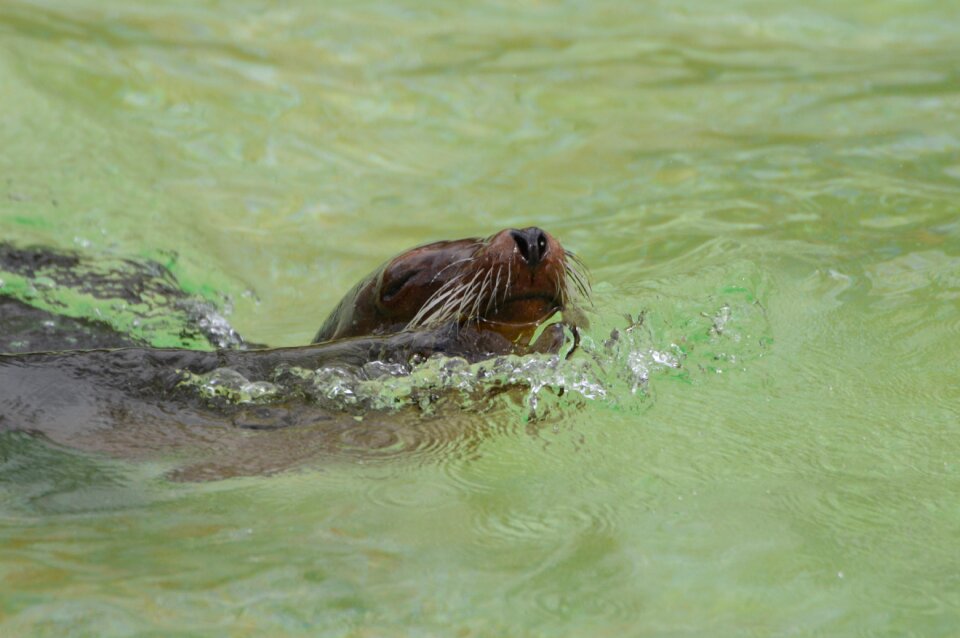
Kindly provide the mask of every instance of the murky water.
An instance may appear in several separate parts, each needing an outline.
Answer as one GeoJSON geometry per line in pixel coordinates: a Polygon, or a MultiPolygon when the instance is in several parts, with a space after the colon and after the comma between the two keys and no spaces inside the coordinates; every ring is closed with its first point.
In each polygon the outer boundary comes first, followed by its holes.
{"type": "Polygon", "coordinates": [[[610,395],[552,404],[533,416],[522,402],[486,410],[410,453],[325,458],[293,472],[204,483],[173,483],[164,477],[174,460],[124,461],[53,447],[21,433],[0,435],[0,635],[320,635],[324,636],[955,635],[960,624],[960,84],[960,13],[949,3],[624,2],[340,3],[7,1],[0,6],[0,226],[5,241],[78,249],[102,257],[150,257],[169,265],[189,291],[232,307],[231,322],[248,339],[280,346],[306,343],[345,289],[387,257],[414,244],[537,223],[590,264],[595,286],[594,345],[643,312],[643,330],[598,373],[610,395]]]}

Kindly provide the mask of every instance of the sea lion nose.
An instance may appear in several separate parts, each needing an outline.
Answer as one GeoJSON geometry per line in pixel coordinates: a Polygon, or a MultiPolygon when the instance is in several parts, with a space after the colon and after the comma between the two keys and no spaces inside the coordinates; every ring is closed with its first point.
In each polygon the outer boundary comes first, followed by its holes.
{"type": "Polygon", "coordinates": [[[531,268],[536,266],[544,257],[548,249],[548,244],[546,234],[540,229],[536,227],[530,227],[522,230],[511,230],[510,235],[514,240],[523,258],[531,268]]]}

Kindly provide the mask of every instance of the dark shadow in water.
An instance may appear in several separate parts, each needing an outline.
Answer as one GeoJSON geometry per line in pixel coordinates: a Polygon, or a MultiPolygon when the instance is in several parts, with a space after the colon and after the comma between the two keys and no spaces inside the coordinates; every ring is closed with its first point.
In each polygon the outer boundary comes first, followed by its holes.
{"type": "Polygon", "coordinates": [[[72,448],[126,458],[185,457],[189,463],[173,474],[183,481],[275,472],[327,454],[358,455],[372,459],[429,448],[461,432],[470,415],[436,412],[427,419],[416,409],[367,414],[328,409],[311,401],[310,379],[301,379],[290,370],[314,370],[325,367],[358,368],[368,361],[402,362],[426,358],[439,352],[472,360],[490,356],[491,348],[477,349],[476,336],[466,331],[449,330],[437,332],[412,332],[376,338],[350,339],[327,344],[281,349],[200,351],[142,348],[0,355],[0,431],[28,432],[72,448]],[[282,381],[284,397],[268,405],[237,404],[223,399],[202,396],[187,379],[221,369],[230,369],[249,379],[282,381]]]}

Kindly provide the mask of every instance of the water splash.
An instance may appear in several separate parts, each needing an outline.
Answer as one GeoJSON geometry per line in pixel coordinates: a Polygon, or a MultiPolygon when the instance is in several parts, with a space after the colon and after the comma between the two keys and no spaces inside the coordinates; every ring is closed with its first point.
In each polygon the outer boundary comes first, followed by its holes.
{"type": "Polygon", "coordinates": [[[611,330],[605,338],[584,334],[579,350],[571,357],[556,355],[499,356],[472,364],[463,358],[440,355],[401,363],[370,361],[361,367],[329,366],[312,369],[283,365],[272,370],[265,379],[250,379],[229,368],[220,368],[206,374],[187,374],[181,385],[207,399],[237,404],[271,404],[301,401],[332,411],[362,415],[369,412],[388,412],[415,408],[428,415],[451,405],[482,413],[505,403],[522,408],[524,418],[536,420],[556,410],[564,411],[592,403],[627,410],[642,409],[652,398],[652,387],[659,378],[673,378],[692,383],[697,379],[742,365],[762,352],[770,341],[763,307],[748,296],[726,298],[708,309],[691,313],[683,322],[673,323],[655,310],[625,316],[625,324],[611,330]],[[760,339],[746,338],[759,333],[760,339]]]}

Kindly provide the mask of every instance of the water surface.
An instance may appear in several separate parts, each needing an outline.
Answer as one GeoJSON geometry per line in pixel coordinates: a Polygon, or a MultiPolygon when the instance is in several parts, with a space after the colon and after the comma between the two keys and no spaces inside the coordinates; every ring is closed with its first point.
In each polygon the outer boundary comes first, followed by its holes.
{"type": "Polygon", "coordinates": [[[96,256],[153,258],[169,265],[188,290],[233,311],[229,320],[246,338],[276,346],[305,344],[346,289],[390,255],[415,244],[538,223],[591,265],[595,292],[594,345],[644,312],[644,333],[605,373],[609,396],[554,404],[532,418],[523,403],[491,409],[433,448],[379,458],[333,457],[287,473],[202,483],[173,483],[165,477],[174,459],[138,463],[54,447],[22,434],[0,434],[0,635],[311,635],[334,636],[954,635],[960,623],[960,351],[960,14],[948,3],[625,2],[343,3],[6,1],[0,9],[0,227],[6,241],[78,249],[96,256]],[[687,355],[680,370],[652,358],[679,351],[687,355]]]}

